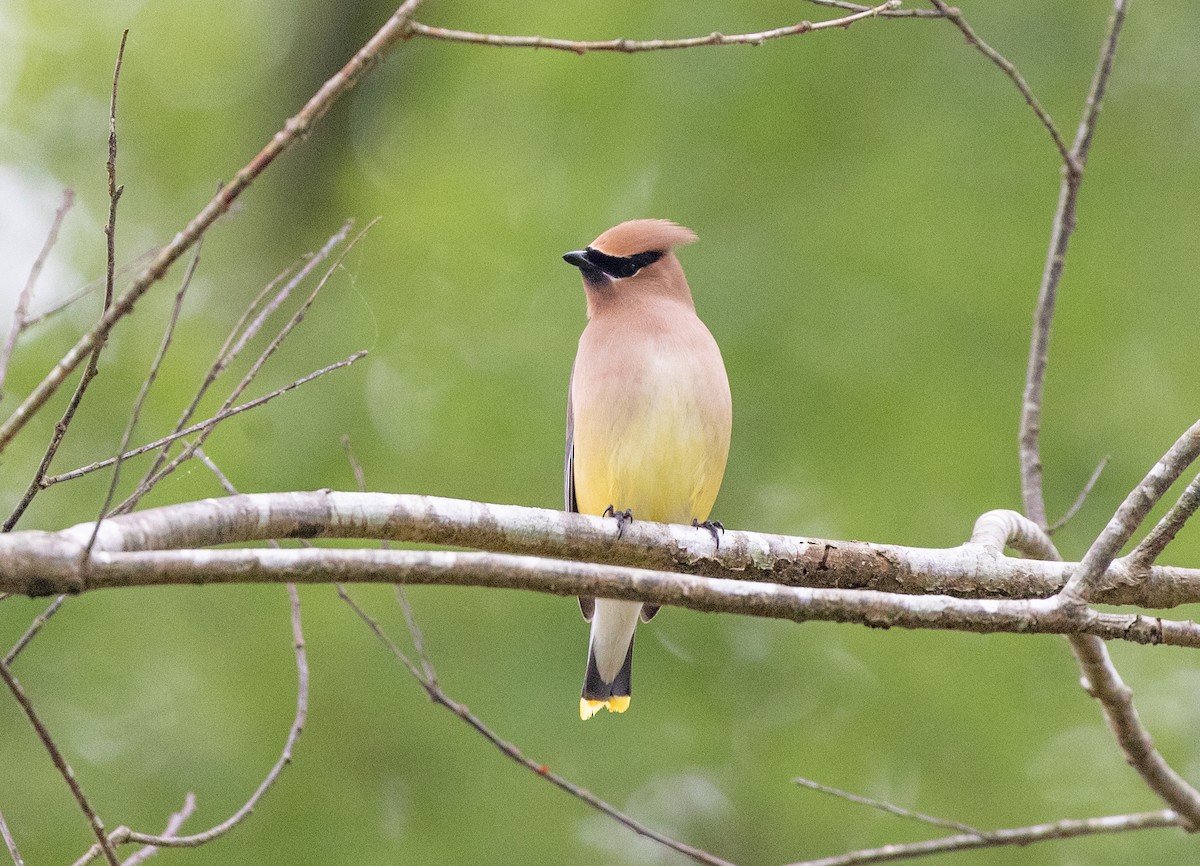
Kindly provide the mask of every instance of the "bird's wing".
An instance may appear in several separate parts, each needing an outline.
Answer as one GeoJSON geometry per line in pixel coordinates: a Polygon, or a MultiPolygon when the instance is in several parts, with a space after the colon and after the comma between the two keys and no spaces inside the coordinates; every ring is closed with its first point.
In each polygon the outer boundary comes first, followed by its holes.
{"type": "MultiPolygon", "coordinates": [[[[571,387],[569,383],[566,419],[566,439],[564,465],[564,481],[565,509],[569,512],[578,513],[578,506],[576,497],[573,470],[573,412],[571,392],[571,387]]],[[[585,620],[589,622],[593,619],[595,605],[595,598],[580,596],[578,600],[582,614],[585,620]]]]}
{"type": "Polygon", "coordinates": [[[573,472],[573,429],[574,425],[571,386],[569,382],[566,418],[566,437],[564,467],[564,478],[565,510],[574,513],[578,513],[578,506],[575,491],[575,486],[573,472]]]}

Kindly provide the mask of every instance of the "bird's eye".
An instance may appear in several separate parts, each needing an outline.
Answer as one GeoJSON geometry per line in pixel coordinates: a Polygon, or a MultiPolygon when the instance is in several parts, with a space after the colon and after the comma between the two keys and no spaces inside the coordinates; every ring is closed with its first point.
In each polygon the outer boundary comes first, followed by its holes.
{"type": "Polygon", "coordinates": [[[620,279],[632,276],[645,267],[659,260],[664,254],[660,251],[649,251],[622,257],[608,255],[588,246],[585,255],[589,262],[613,278],[620,279]]]}

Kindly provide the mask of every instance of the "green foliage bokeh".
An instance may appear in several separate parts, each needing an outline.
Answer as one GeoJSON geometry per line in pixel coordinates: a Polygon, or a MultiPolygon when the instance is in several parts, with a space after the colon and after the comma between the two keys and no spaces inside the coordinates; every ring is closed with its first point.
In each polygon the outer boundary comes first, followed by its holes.
{"type": "MultiPolygon", "coordinates": [[[[558,258],[623,218],[665,216],[696,229],[702,241],[681,254],[701,313],[724,350],[735,400],[734,443],[715,517],[734,528],[932,546],[959,544],[984,509],[1019,506],[1016,433],[1032,310],[1059,184],[1058,154],[1013,86],[945,21],[875,21],[765,44],[626,56],[404,43],[251,188],[209,235],[175,346],[143,415],[138,442],[168,430],[242,308],[272,276],[324,242],[348,216],[373,226],[249,393],[259,394],[364,347],[369,358],[221,427],[206,450],[244,492],[355,486],[340,440],[348,434],[372,488],[560,508],[565,384],[584,315],[578,276],[558,258]]],[[[1062,640],[805,626],[667,611],[639,634],[636,698],[629,713],[580,724],[575,712],[587,634],[572,600],[458,588],[410,592],[446,689],[529,754],[654,827],[742,864],[778,863],[937,833],[793,786],[798,775],[986,828],[1159,807],[1123,761],[1062,640]]],[[[108,94],[120,31],[130,29],[119,100],[122,262],[170,238],[394,10],[386,2],[9,2],[0,4],[0,296],[10,309],[65,186],[78,195],[34,308],[102,274],[108,94]]],[[[1113,460],[1081,514],[1058,537],[1065,556],[1079,556],[1126,492],[1196,415],[1197,232],[1200,227],[1200,11],[1182,0],[1133,6],[1091,156],[1053,334],[1043,437],[1049,511],[1061,514],[1105,453],[1113,460]]],[[[293,764],[247,823],[206,849],[157,855],[177,863],[682,863],[511,764],[425,696],[326,586],[302,589],[313,682],[311,714],[293,764]]],[[[296,697],[286,598],[279,586],[117,591],[71,600],[15,666],[106,822],[153,832],[194,791],[193,831],[221,820],[248,797],[281,749],[296,697]]],[[[755,31],[833,13],[792,0],[740,4],[427,2],[421,20],[455,28],[582,38],[641,38],[755,31]]],[[[1074,133],[1110,4],[1098,0],[1058,6],[1015,0],[964,8],[979,33],[1018,65],[1068,138],[1074,133]]],[[[30,864],[69,861],[91,843],[86,825],[13,702],[0,695],[0,806],[30,864]]],[[[182,264],[117,331],[55,469],[110,456],[159,339],[182,264]]],[[[1113,647],[1157,742],[1181,773],[1200,782],[1198,663],[1181,650],[1113,647]]],[[[1183,862],[1196,848],[1182,833],[1159,832],[954,856],[963,864],[1183,862]]],[[[5,390],[13,407],[95,316],[95,296],[21,342],[5,390]]],[[[98,475],[42,494],[20,528],[57,528],[94,517],[108,480],[98,475]]],[[[65,393],[10,448],[0,469],[5,511],[27,484],[65,393]]],[[[163,483],[147,506],[221,494],[199,464],[163,483]]],[[[0,648],[13,641],[44,603],[13,598],[0,603],[0,648]]],[[[389,589],[356,591],[397,637],[404,626],[389,589]]],[[[1187,530],[1164,559],[1191,566],[1200,546],[1187,530]]]]}

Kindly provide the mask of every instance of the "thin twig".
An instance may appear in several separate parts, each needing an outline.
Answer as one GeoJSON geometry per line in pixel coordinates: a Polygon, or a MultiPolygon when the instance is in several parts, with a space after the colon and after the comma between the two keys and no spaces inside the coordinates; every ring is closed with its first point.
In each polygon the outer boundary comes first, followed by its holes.
{"type": "Polygon", "coordinates": [[[1077,606],[1091,598],[1093,593],[1103,587],[1103,577],[1125,544],[1129,541],[1153,508],[1173,484],[1200,455],[1200,421],[1197,421],[1180,437],[1127,496],[1083,557],[1079,566],[1055,598],[1063,606],[1077,606]]]}
{"type": "Polygon", "coordinates": [[[731,866],[729,862],[709,853],[673,839],[640,823],[588,791],[527,757],[513,744],[501,738],[465,706],[449,697],[434,680],[428,678],[384,631],[377,621],[364,611],[341,585],[337,585],[338,594],[424,689],[432,702],[447,709],[513,761],[589,806],[642,836],[680,853],[697,862],[717,866],[731,866]]]}
{"type": "Polygon", "coordinates": [[[104,228],[107,250],[104,310],[112,306],[115,295],[115,238],[117,206],[123,191],[123,185],[116,184],[117,136],[116,113],[119,77],[129,30],[127,28],[122,35],[113,77],[110,105],[107,171],[109,202],[109,216],[104,228]]]}
{"type": "Polygon", "coordinates": [[[0,663],[0,675],[33,727],[55,766],[66,782],[98,841],[99,847],[111,866],[119,866],[119,861],[106,835],[102,821],[86,797],[73,771],[62,754],[50,733],[40,718],[20,683],[11,672],[6,664],[0,663]]]}
{"type": "Polygon", "coordinates": [[[907,809],[891,803],[855,794],[802,777],[794,777],[793,782],[813,790],[888,813],[903,818],[911,819],[945,829],[949,829],[981,837],[982,832],[971,826],[955,821],[943,819],[907,809]]]}
{"type": "Polygon", "coordinates": [[[3,839],[10,856],[15,866],[24,866],[24,861],[20,853],[15,840],[5,820],[2,812],[0,812],[0,835],[3,839]]]}
{"type": "MultiPolygon", "coordinates": [[[[106,281],[106,275],[102,275],[79,288],[64,298],[54,303],[45,309],[31,315],[26,319],[25,326],[26,330],[60,313],[105,285],[106,281]]],[[[115,275],[119,280],[139,268],[144,267],[154,256],[158,252],[158,248],[151,248],[125,263],[117,268],[115,275]]]]}
{"type": "Polygon", "coordinates": [[[48,258],[57,241],[59,231],[66,216],[74,202],[74,191],[69,189],[64,189],[62,201],[56,212],[46,239],[32,266],[15,308],[11,329],[0,353],[0,399],[3,399],[3,388],[9,364],[18,338],[28,325],[28,309],[37,282],[48,258]]]}
{"type": "Polygon", "coordinates": [[[357,489],[361,492],[366,492],[366,483],[365,474],[362,465],[355,455],[352,447],[349,435],[344,434],[341,440],[344,451],[356,482],[357,489]]]}
{"type": "MultiPolygon", "coordinates": [[[[326,270],[311,293],[293,314],[259,356],[239,383],[228,396],[218,413],[227,411],[241,394],[253,381],[265,363],[288,336],[303,320],[307,312],[333,274],[340,266],[345,257],[377,222],[378,217],[369,223],[350,241],[326,270]]],[[[190,458],[198,447],[204,444],[214,427],[208,427],[201,431],[196,440],[189,444],[165,466],[156,472],[148,473],[133,492],[119,505],[113,509],[113,513],[126,513],[134,508],[139,500],[157,484],[190,458]]]]}
{"type": "Polygon", "coordinates": [[[1065,513],[1047,529],[1047,534],[1052,535],[1065,526],[1072,520],[1085,503],[1100,478],[1110,459],[1110,455],[1105,455],[1099,462],[1075,500],[1065,513]]]}
{"type": "Polygon", "coordinates": [[[1069,819],[1056,822],[1017,828],[989,831],[980,835],[958,835],[914,843],[892,844],[873,849],[864,849],[830,857],[794,862],[788,866],[857,866],[925,857],[941,853],[1007,846],[1024,846],[1040,842],[1107,833],[1112,833],[1181,826],[1178,816],[1169,809],[1155,812],[1116,815],[1079,820],[1069,819]]]}
{"type": "Polygon", "coordinates": [[[1200,476],[1197,476],[1186,488],[1169,511],[1126,558],[1131,566],[1139,570],[1144,570],[1151,566],[1164,549],[1175,537],[1200,506],[1200,476]]]}
{"type": "MultiPolygon", "coordinates": [[[[878,13],[879,17],[886,18],[940,18],[945,17],[941,11],[918,8],[912,9],[902,9],[898,8],[878,13]]],[[[838,9],[853,12],[863,12],[872,8],[869,6],[844,0],[807,0],[812,4],[828,8],[838,9]]]]}
{"type": "Polygon", "coordinates": [[[1026,81],[1014,64],[985,42],[977,35],[965,19],[959,9],[950,6],[942,0],[931,0],[939,13],[951,21],[962,33],[968,43],[976,48],[1003,72],[1011,80],[1047,131],[1069,171],[1077,175],[1082,171],[1074,155],[1069,149],[1049,114],[1035,97],[1026,81]]]}
{"type": "Polygon", "coordinates": [[[45,478],[77,410],[88,385],[95,374],[93,366],[89,363],[62,415],[55,425],[51,438],[27,489],[2,526],[0,532],[11,532],[34,498],[43,487],[45,478]]]}
{"type": "Polygon", "coordinates": [[[2,661],[4,665],[11,666],[17,657],[38,633],[46,623],[59,609],[66,599],[66,595],[59,595],[45,610],[34,619],[30,625],[9,651],[2,661]]]}
{"type": "MultiPolygon", "coordinates": [[[[106,344],[103,338],[92,345],[88,363],[64,412],[54,429],[51,439],[37,470],[25,493],[0,530],[4,532],[11,531],[41,489],[41,482],[47,473],[90,383],[98,373],[98,360],[106,344]]],[[[122,36],[113,77],[109,121],[110,129],[107,166],[109,197],[109,216],[104,231],[106,238],[106,271],[103,321],[111,310],[114,294],[115,266],[115,231],[117,207],[124,188],[116,185],[116,161],[117,149],[116,126],[116,107],[119,77],[129,30],[125,30],[122,36]]],[[[14,413],[14,417],[22,411],[20,406],[14,413]]]]}
{"type": "Polygon", "coordinates": [[[405,26],[423,0],[406,0],[390,18],[334,76],[327,80],[298,113],[289,119],[252,160],[244,166],[172,240],[164,246],[97,324],[83,335],[0,427],[0,453],[5,448],[96,346],[104,341],[116,323],[130,312],[139,298],[164,276],[166,272],[233,203],[277,157],[310,132],[335,102],[349,90],[399,42],[412,36],[405,26]]]}
{"type": "Polygon", "coordinates": [[[439,685],[436,671],[429,657],[426,647],[423,632],[416,619],[404,586],[397,583],[394,587],[397,602],[402,611],[415,650],[421,663],[422,669],[427,681],[435,687],[439,685]]]}
{"type": "MultiPolygon", "coordinates": [[[[296,713],[280,757],[250,797],[236,812],[223,822],[203,832],[186,836],[176,836],[170,830],[162,835],[145,834],[121,828],[113,834],[115,840],[104,839],[107,846],[113,841],[120,844],[133,843],[157,847],[192,848],[206,844],[227,833],[248,817],[265,794],[275,783],[285,766],[291,763],[293,751],[305,724],[308,709],[309,673],[301,622],[300,601],[295,585],[287,586],[291,607],[292,634],[297,668],[297,702],[296,713]]],[[[78,860],[74,866],[83,866],[96,856],[96,845],[78,860]]]]}
{"type": "Polygon", "coordinates": [[[1050,335],[1059,285],[1071,236],[1075,228],[1078,196],[1098,116],[1111,71],[1118,40],[1126,14],[1126,0],[1116,0],[1077,132],[1069,154],[1074,159],[1065,159],[1061,185],[1035,311],[1019,429],[1019,448],[1024,512],[1041,527],[1047,528],[1040,446],[1041,414],[1050,335]]]}
{"type": "MultiPolygon", "coordinates": [[[[300,272],[293,275],[293,266],[289,266],[264,287],[245,309],[229,333],[206,374],[205,378],[177,420],[173,433],[179,433],[192,417],[210,387],[236,357],[245,340],[239,339],[246,321],[253,315],[267,295],[274,291],[280,282],[292,276],[268,306],[272,309],[284,300],[296,285],[307,276],[316,262],[323,261],[326,255],[343,239],[350,226],[348,221],[325,245],[315,256],[309,256],[309,262],[300,272]],[[237,349],[232,348],[237,340],[237,349]]],[[[143,477],[143,481],[158,471],[169,456],[169,449],[164,447],[161,453],[157,455],[143,477]]],[[[259,314],[248,330],[256,331],[262,324],[264,316],[259,314]]]]}
{"type": "Polygon", "coordinates": [[[136,398],[114,459],[114,467],[109,486],[97,517],[95,530],[86,547],[85,556],[89,555],[102,522],[114,498],[119,481],[122,462],[146,399],[158,376],[159,371],[171,344],[174,332],[178,322],[184,301],[199,263],[203,244],[203,237],[197,244],[189,266],[175,298],[174,304],[158,350],[136,398]]]}
{"type": "MultiPolygon", "coordinates": [[[[165,437],[124,452],[120,459],[125,460],[153,451],[180,439],[211,428],[229,418],[258,407],[288,392],[304,385],[331,372],[353,364],[368,354],[367,350],[361,350],[344,359],[324,367],[255,399],[231,408],[165,437]]],[[[114,457],[93,463],[62,474],[46,477],[43,482],[43,487],[47,487],[86,475],[114,464],[118,458],[114,457]]]]}
{"type": "MultiPolygon", "coordinates": [[[[168,838],[175,837],[183,823],[196,811],[196,799],[193,792],[187,792],[184,803],[180,810],[170,816],[161,836],[168,838]]],[[[161,847],[154,845],[146,845],[124,860],[122,866],[136,866],[158,853],[161,847]]]]}
{"type": "MultiPolygon", "coordinates": [[[[302,627],[300,600],[296,586],[288,583],[287,588],[290,603],[293,645],[297,669],[297,696],[296,713],[283,749],[278,760],[248,800],[230,818],[204,832],[187,836],[176,836],[175,831],[186,815],[169,825],[166,831],[160,835],[138,833],[123,827],[114,832],[109,841],[119,844],[131,842],[153,847],[199,847],[225,834],[244,820],[279,777],[284,767],[291,763],[293,751],[307,719],[309,687],[309,670],[302,627]]],[[[202,450],[197,448],[199,458],[229,493],[236,494],[237,490],[230,480],[202,450]]],[[[74,866],[86,866],[98,853],[94,847],[77,860],[74,866]]],[[[194,807],[193,795],[188,793],[184,811],[194,807]]],[[[149,856],[144,848],[139,854],[149,856]]],[[[135,854],[127,863],[134,862],[135,854]]]]}
{"type": "Polygon", "coordinates": [[[676,39],[633,40],[623,38],[601,41],[582,41],[536,36],[507,36],[488,33],[480,33],[429,26],[413,20],[406,27],[411,34],[438,40],[503,47],[522,47],[561,50],[581,55],[593,51],[632,53],[660,50],[681,49],[705,46],[750,45],[758,46],[770,40],[833,28],[846,28],[858,21],[876,16],[899,7],[901,0],[887,0],[887,2],[840,18],[817,22],[802,21],[795,24],[764,31],[731,35],[714,32],[704,36],[676,39]]]}

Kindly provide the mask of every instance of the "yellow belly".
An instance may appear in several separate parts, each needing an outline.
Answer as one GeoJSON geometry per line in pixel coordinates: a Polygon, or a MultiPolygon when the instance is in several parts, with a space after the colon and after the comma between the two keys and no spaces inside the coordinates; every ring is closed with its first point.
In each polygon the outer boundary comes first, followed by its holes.
{"type": "Polygon", "coordinates": [[[617,510],[630,509],[635,519],[680,523],[708,519],[720,486],[728,455],[727,391],[722,395],[700,393],[685,379],[666,377],[662,386],[653,382],[616,394],[576,394],[574,437],[574,475],[577,504],[581,513],[602,514],[610,505],[617,510]]]}

